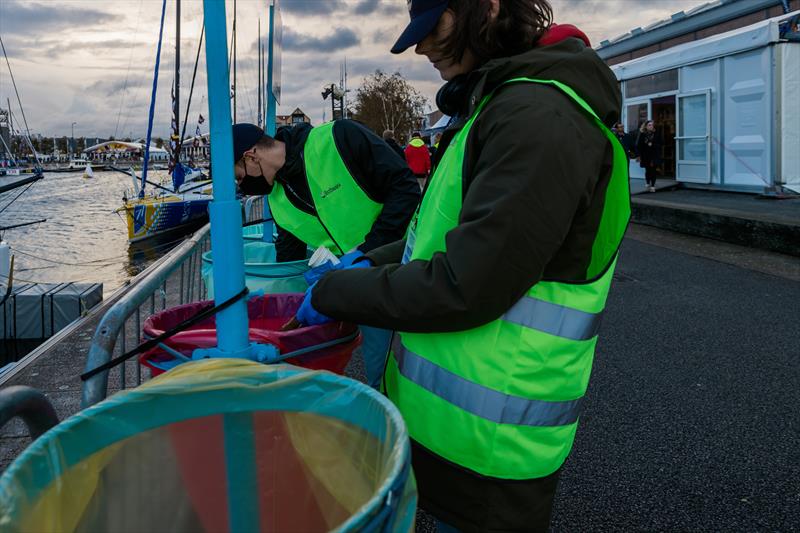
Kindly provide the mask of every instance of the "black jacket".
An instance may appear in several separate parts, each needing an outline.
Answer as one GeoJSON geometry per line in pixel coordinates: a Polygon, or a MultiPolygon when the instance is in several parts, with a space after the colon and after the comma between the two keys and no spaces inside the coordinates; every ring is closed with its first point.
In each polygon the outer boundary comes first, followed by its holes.
{"type": "MultiPolygon", "coordinates": [[[[333,136],[337,149],[352,176],[369,198],[383,205],[382,210],[364,241],[358,248],[364,253],[403,237],[411,217],[417,206],[420,196],[418,184],[405,163],[385,142],[360,123],[350,120],[339,120],[334,123],[333,136]]],[[[288,198],[293,206],[309,214],[316,215],[302,157],[302,151],[312,127],[308,124],[303,123],[279,129],[274,138],[286,144],[286,161],[275,177],[284,187],[288,198]]],[[[276,243],[277,261],[281,262],[305,259],[307,244],[279,226],[276,243]]],[[[268,194],[268,189],[246,190],[241,191],[246,194],[268,194]]]]}
{"type": "Polygon", "coordinates": [[[405,155],[402,147],[397,143],[395,139],[389,138],[390,139],[385,139],[385,141],[405,162],[405,155]]]}
{"type": "Polygon", "coordinates": [[[640,158],[640,163],[642,167],[647,167],[656,165],[660,162],[661,152],[661,143],[657,132],[652,132],[644,131],[639,134],[636,143],[637,152],[640,158]]]}
{"type": "MultiPolygon", "coordinates": [[[[552,46],[533,49],[520,55],[490,61],[464,79],[454,79],[442,88],[437,102],[442,111],[456,117],[441,138],[438,158],[484,96],[498,89],[475,122],[467,140],[463,174],[463,204],[458,226],[446,234],[446,252],[434,254],[430,261],[416,260],[401,266],[402,241],[375,250],[368,255],[378,267],[334,272],[322,278],[313,292],[312,305],[325,315],[361,324],[412,332],[441,332],[471,329],[499,318],[539,280],[586,280],[613,159],[612,145],[582,109],[559,90],[544,85],[520,83],[499,87],[502,82],[519,76],[562,81],[582,96],[609,127],[619,120],[621,97],[616,78],[595,52],[577,39],[568,39],[552,46]]],[[[512,481],[486,477],[452,464],[414,442],[414,464],[422,506],[463,531],[529,531],[536,518],[536,505],[555,484],[554,478],[512,481]]]]}

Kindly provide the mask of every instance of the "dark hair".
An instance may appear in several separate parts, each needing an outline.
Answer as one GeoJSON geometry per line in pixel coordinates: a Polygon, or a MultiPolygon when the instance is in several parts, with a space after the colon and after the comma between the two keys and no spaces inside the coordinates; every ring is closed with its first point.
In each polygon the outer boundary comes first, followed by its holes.
{"type": "Polygon", "coordinates": [[[442,50],[448,53],[448,58],[458,62],[462,60],[465,53],[468,49],[475,55],[479,66],[492,58],[512,56],[530,50],[552,23],[553,11],[548,0],[504,0],[500,2],[498,17],[492,22],[488,22],[489,0],[450,0],[449,7],[455,14],[455,29],[448,37],[437,43],[442,50]]]}
{"type": "Polygon", "coordinates": [[[256,142],[254,146],[260,146],[264,148],[268,148],[272,147],[275,143],[275,139],[270,136],[265,134],[256,142]]]}

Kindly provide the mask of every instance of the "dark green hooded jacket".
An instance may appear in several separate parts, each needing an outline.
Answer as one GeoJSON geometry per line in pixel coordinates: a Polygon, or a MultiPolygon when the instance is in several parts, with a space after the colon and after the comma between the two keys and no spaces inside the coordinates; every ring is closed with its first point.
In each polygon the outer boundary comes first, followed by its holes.
{"type": "MultiPolygon", "coordinates": [[[[517,83],[499,88],[475,122],[467,142],[463,176],[463,205],[458,226],[446,235],[446,252],[436,254],[429,260],[400,265],[404,241],[386,245],[367,255],[379,268],[344,270],[323,277],[313,292],[312,305],[325,315],[356,323],[410,332],[443,332],[470,329],[499,318],[539,280],[585,280],[611,170],[612,148],[606,137],[572,100],[555,88],[538,84],[517,83]]],[[[482,98],[510,78],[525,77],[560,81],[577,91],[609,127],[619,120],[621,97],[616,78],[595,52],[579,40],[572,38],[515,56],[492,60],[463,78],[450,81],[440,92],[439,107],[457,116],[440,141],[440,155],[482,98]]],[[[551,479],[509,482],[483,477],[447,462],[414,443],[414,468],[419,482],[421,506],[462,530],[501,531],[529,531],[538,500],[553,492],[557,473],[551,479]]]]}

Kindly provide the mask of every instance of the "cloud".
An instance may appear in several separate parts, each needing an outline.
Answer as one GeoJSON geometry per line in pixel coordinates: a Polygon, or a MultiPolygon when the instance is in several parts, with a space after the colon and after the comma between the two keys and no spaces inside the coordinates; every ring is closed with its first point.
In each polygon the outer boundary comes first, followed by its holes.
{"type": "Polygon", "coordinates": [[[283,0],[280,4],[281,11],[287,13],[305,15],[326,15],[344,9],[346,3],[341,0],[283,0]]]}
{"type": "Polygon", "coordinates": [[[42,30],[56,31],[61,28],[73,28],[77,25],[81,27],[110,23],[120,20],[120,16],[109,12],[91,8],[70,6],[69,3],[60,5],[56,7],[47,4],[25,2],[18,0],[0,0],[0,27],[4,33],[24,33],[28,35],[35,35],[42,30]]]}
{"type": "MultiPolygon", "coordinates": [[[[109,51],[116,50],[128,50],[138,43],[119,39],[114,40],[94,41],[52,41],[37,44],[37,48],[46,56],[52,58],[57,58],[67,53],[84,52],[89,52],[101,55],[109,51]]],[[[113,53],[115,61],[119,61],[117,55],[113,53]]]]}
{"type": "Polygon", "coordinates": [[[360,44],[360,38],[353,30],[346,28],[338,28],[334,30],[334,33],[323,37],[304,35],[287,28],[284,30],[283,39],[283,46],[285,50],[302,52],[311,51],[323,53],[328,52],[332,52],[344,49],[360,44]]]}
{"type": "MultiPolygon", "coordinates": [[[[161,2],[150,0],[128,0],[123,6],[99,0],[0,0],[0,29],[24,103],[26,114],[33,130],[50,135],[69,134],[71,122],[78,121],[81,134],[140,136],[146,131],[161,2]]],[[[282,73],[283,97],[278,113],[285,114],[300,106],[318,124],[324,110],[329,119],[331,101],[323,101],[320,95],[323,85],[339,81],[341,62],[347,60],[351,99],[364,78],[379,68],[388,74],[399,72],[433,104],[435,93],[443,82],[427,61],[411,52],[395,57],[387,51],[409,20],[404,0],[282,0],[284,39],[282,73]]],[[[706,0],[552,0],[556,22],[577,24],[595,43],[624,33],[637,26],[644,26],[706,0]]],[[[266,42],[264,0],[238,0],[237,120],[255,122],[257,75],[257,20],[261,17],[262,33],[266,42]]],[[[174,10],[168,9],[156,106],[154,134],[163,137],[168,135],[170,117],[170,88],[174,56],[174,10]]],[[[185,110],[197,42],[203,2],[193,0],[183,2],[181,100],[185,110]]],[[[191,131],[199,111],[208,118],[205,56],[202,52],[190,116],[191,131]]],[[[4,65],[0,65],[0,101],[6,101],[8,83],[2,80],[4,65]]],[[[225,0],[228,8],[228,43],[233,0],[225,0]]]]}
{"type": "Polygon", "coordinates": [[[86,87],[86,90],[91,93],[109,96],[116,95],[124,90],[131,91],[141,88],[152,86],[152,79],[148,79],[141,77],[135,78],[119,76],[111,79],[106,78],[96,81],[86,87]]]}
{"type": "Polygon", "coordinates": [[[354,7],[353,13],[357,15],[367,15],[371,14],[378,9],[380,4],[380,0],[362,0],[354,7]]]}

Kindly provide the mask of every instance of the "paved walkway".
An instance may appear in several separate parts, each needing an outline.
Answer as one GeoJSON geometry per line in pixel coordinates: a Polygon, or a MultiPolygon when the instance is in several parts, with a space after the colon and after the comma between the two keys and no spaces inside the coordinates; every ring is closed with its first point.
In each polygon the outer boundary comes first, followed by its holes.
{"type": "Polygon", "coordinates": [[[683,233],[774,251],[781,253],[800,256],[800,196],[790,199],[767,199],[761,195],[680,188],[672,180],[659,180],[657,193],[646,193],[640,180],[632,180],[632,217],[635,222],[683,233]]]}

